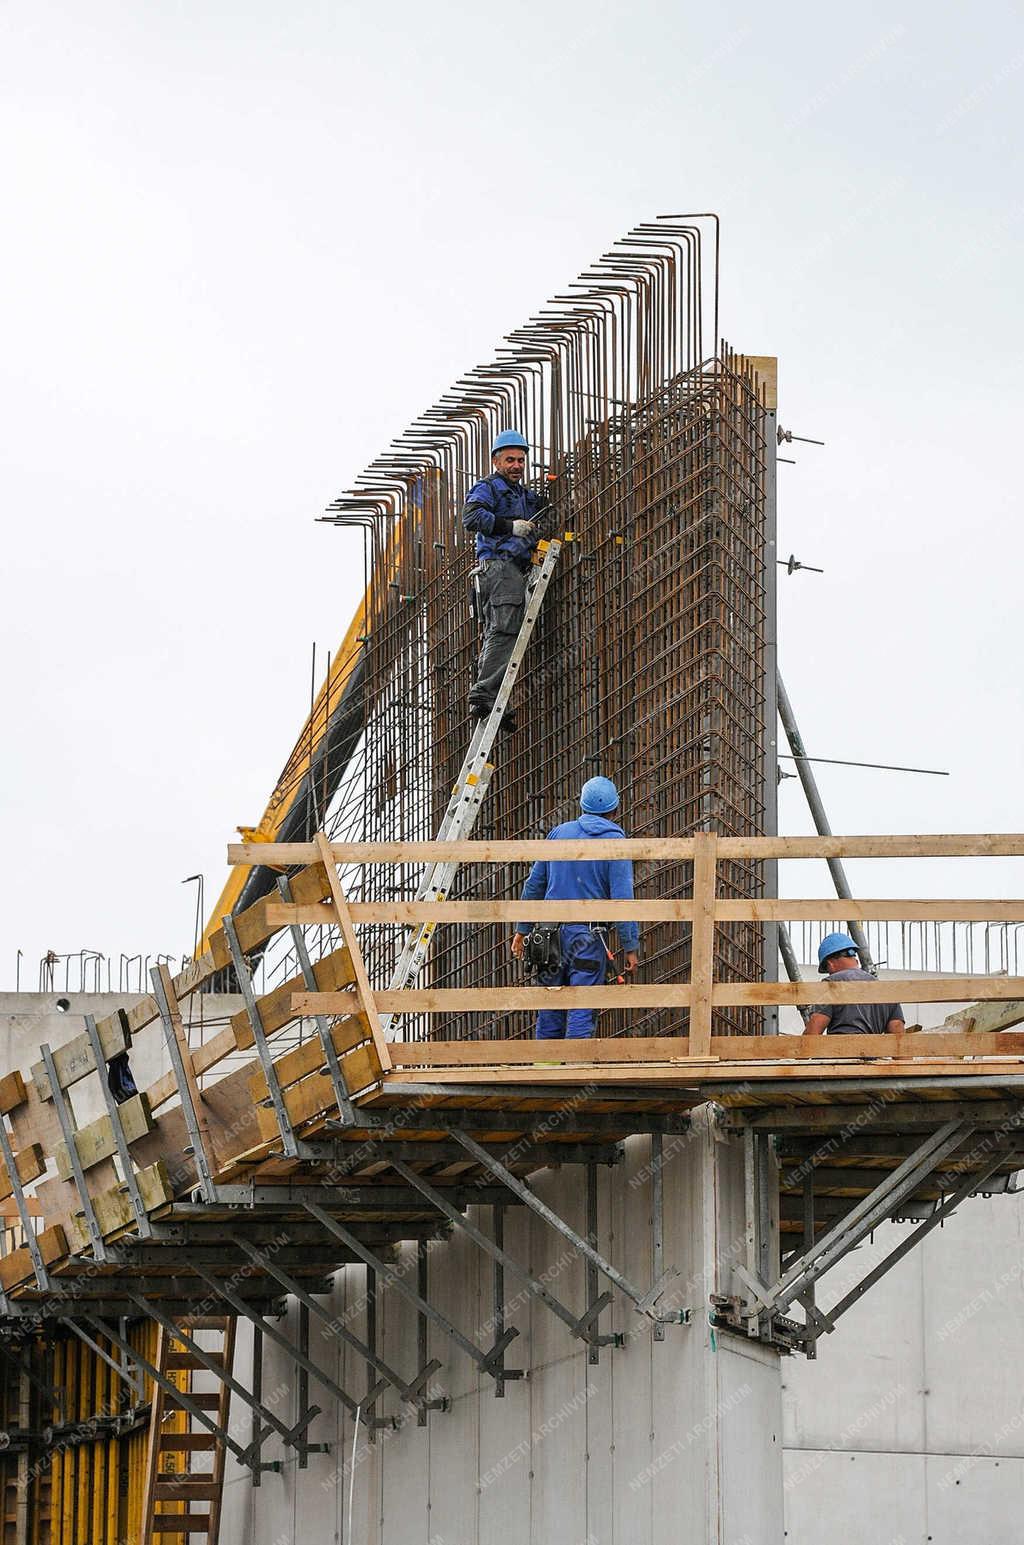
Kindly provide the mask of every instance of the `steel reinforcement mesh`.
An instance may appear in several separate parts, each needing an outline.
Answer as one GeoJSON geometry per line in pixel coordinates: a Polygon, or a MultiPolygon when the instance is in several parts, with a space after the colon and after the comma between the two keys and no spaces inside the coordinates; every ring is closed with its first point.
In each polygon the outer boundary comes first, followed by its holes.
{"type": "MultiPolygon", "coordinates": [[[[593,429],[558,469],[546,532],[564,545],[514,698],[521,728],[496,744],[491,789],[472,834],[477,837],[538,837],[576,813],[580,783],[598,771],[615,778],[622,796],[621,820],[630,835],[749,834],[764,830],[765,446],[762,407],[752,376],[728,355],[677,377],[646,403],[593,429]]],[[[424,479],[411,504],[420,515],[417,533],[378,558],[378,585],[388,590],[384,617],[367,638],[367,727],[329,821],[332,836],[366,840],[423,839],[436,834],[473,729],[466,707],[479,640],[467,603],[472,549],[461,528],[461,497],[439,472],[424,479]]],[[[522,977],[508,954],[508,928],[446,924],[435,935],[429,978],[436,985],[511,984],[522,977]]],[[[685,980],[689,971],[689,927],[665,923],[642,930],[643,980],[685,980]]],[[[762,933],[756,925],[726,925],[716,932],[716,971],[723,979],[756,980],[763,974],[762,933]]],[[[372,866],[344,877],[354,900],[414,896],[420,870],[372,866]]],[[[483,865],[462,868],[452,897],[514,899],[527,871],[483,865]]],[[[530,1033],[528,1015],[435,1017],[430,1034],[506,1038],[530,1033]]],[[[634,870],[638,897],[689,896],[691,865],[639,863],[634,870]]],[[[599,1034],[685,1033],[686,1012],[603,1015],[599,1034]]],[[[398,939],[394,929],[367,928],[363,939],[372,979],[388,981],[398,939]]],[[[732,864],[720,868],[720,893],[733,898],[763,893],[758,867],[732,864]]],[[[757,1031],[755,1014],[720,1013],[715,1031],[757,1031]]],[[[405,1035],[428,1033],[424,1021],[405,1021],[405,1035]]]]}

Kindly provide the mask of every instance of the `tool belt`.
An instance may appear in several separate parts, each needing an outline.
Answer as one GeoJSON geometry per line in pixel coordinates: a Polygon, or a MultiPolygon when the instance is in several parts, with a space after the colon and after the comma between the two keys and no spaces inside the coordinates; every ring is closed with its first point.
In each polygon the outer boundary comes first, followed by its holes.
{"type": "Polygon", "coordinates": [[[562,962],[560,928],[559,924],[539,924],[534,926],[531,932],[526,938],[523,957],[524,964],[529,974],[537,976],[553,976],[560,973],[562,962]]]}

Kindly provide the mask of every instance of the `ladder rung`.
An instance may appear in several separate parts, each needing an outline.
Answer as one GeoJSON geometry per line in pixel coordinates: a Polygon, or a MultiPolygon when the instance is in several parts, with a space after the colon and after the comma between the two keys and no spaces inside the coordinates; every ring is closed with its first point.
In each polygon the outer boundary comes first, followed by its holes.
{"type": "Polygon", "coordinates": [[[188,1334],[195,1330],[218,1330],[226,1332],[229,1322],[226,1316],[188,1316],[179,1321],[188,1334]]]}
{"type": "Polygon", "coordinates": [[[149,1527],[152,1533],[209,1534],[212,1520],[210,1514],[184,1514],[156,1514],[152,1517],[149,1527]]]}
{"type": "MultiPolygon", "coordinates": [[[[192,1391],[185,1393],[186,1397],[194,1406],[206,1411],[216,1411],[219,1407],[222,1398],[220,1392],[200,1392],[192,1391]]],[[[165,1397],[165,1418],[179,1415],[184,1408],[176,1402],[168,1393],[165,1397]]]]}
{"type": "Polygon", "coordinates": [[[220,1441],[213,1432],[179,1433],[168,1433],[160,1432],[158,1445],[161,1452],[175,1452],[206,1451],[214,1449],[220,1441]]]}
{"type": "MultiPolygon", "coordinates": [[[[206,1368],[205,1363],[189,1352],[172,1352],[167,1353],[165,1365],[166,1370],[200,1370],[206,1368]]],[[[211,1351],[206,1353],[207,1358],[217,1367],[224,1367],[224,1354],[220,1351],[211,1351]]]]}
{"type": "Polygon", "coordinates": [[[186,1474],[176,1478],[168,1478],[158,1477],[154,1489],[154,1497],[159,1500],[173,1501],[214,1500],[220,1495],[221,1487],[216,1481],[207,1476],[195,1477],[186,1474]]]}

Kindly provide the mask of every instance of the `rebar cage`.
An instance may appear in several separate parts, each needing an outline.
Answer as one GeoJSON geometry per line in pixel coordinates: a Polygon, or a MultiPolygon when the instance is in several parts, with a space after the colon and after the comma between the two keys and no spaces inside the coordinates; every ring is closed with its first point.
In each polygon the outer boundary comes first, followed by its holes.
{"type": "MultiPolygon", "coordinates": [[[[598,771],[615,778],[622,796],[621,818],[630,835],[759,834],[773,793],[765,769],[768,488],[775,451],[767,436],[764,392],[750,363],[723,344],[700,356],[709,321],[717,334],[717,223],[714,293],[701,284],[703,226],[698,217],[640,227],[578,282],[581,293],[560,297],[510,339],[497,361],[472,372],[423,416],[329,510],[333,522],[362,529],[367,586],[357,697],[349,693],[347,742],[335,736],[345,766],[320,765],[320,798],[310,797],[310,823],[323,822],[335,840],[423,840],[435,836],[472,731],[467,705],[479,641],[467,594],[474,547],[460,520],[466,491],[489,471],[489,440],[501,427],[521,427],[531,443],[530,480],[551,493],[544,534],[564,544],[515,696],[519,732],[498,741],[491,789],[473,831],[476,838],[538,836],[577,813],[581,782],[598,771]]],[[[512,983],[518,971],[509,958],[507,930],[452,924],[438,930],[428,971],[436,985],[512,983]]],[[[689,926],[658,924],[642,932],[643,975],[650,981],[685,978],[689,969],[689,926]]],[[[758,924],[718,926],[716,967],[723,978],[758,979],[764,972],[764,942],[758,924]]],[[[368,867],[345,876],[352,899],[412,898],[421,872],[368,867]]],[[[436,1015],[429,1034],[506,1038],[531,1032],[526,1015],[446,1021],[436,1015]]],[[[467,865],[453,895],[515,898],[525,874],[467,865]]],[[[690,865],[636,866],[638,896],[689,896],[690,865]]],[[[686,1013],[604,1016],[599,1034],[686,1033],[686,1013]]],[[[366,926],[361,937],[372,979],[387,982],[400,942],[391,928],[366,926]]],[[[722,871],[722,894],[744,897],[764,894],[760,867],[735,864],[722,871]]],[[[759,1029],[752,1013],[733,1010],[718,1015],[717,1033],[759,1029]]],[[[407,1016],[398,1033],[413,1039],[429,1032],[407,1016]]]]}

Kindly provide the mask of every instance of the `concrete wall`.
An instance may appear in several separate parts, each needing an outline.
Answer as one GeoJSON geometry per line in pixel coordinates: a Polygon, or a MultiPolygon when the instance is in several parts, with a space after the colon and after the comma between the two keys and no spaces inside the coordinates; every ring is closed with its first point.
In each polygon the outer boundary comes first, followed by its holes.
{"type": "MultiPolygon", "coordinates": [[[[728,1274],[714,1263],[734,1259],[743,1245],[726,1232],[722,1202],[739,1184],[738,1154],[704,1133],[667,1149],[665,1258],[679,1269],[671,1300],[696,1307],[692,1326],[667,1326],[664,1342],[654,1342],[651,1325],[619,1297],[601,1324],[627,1333],[624,1348],[602,1351],[596,1368],[559,1319],[508,1281],[508,1320],[522,1331],[507,1353],[508,1366],[529,1368],[529,1379],[507,1384],[504,1399],[496,1399],[493,1383],[439,1331],[430,1330],[430,1354],[444,1361],[435,1383],[453,1398],[451,1412],[431,1412],[424,1428],[413,1419],[370,1443],[328,1398],[310,1433],[331,1445],[330,1455],[310,1457],[307,1471],[268,1440],[267,1457],[284,1458],[284,1469],[254,1489],[247,1472],[231,1467],[221,1545],[341,1540],[364,1545],[472,1545],[675,1545],[698,1540],[727,1545],[775,1545],[782,1541],[781,1408],[778,1358],[741,1338],[712,1337],[700,1306],[728,1274]],[[351,1533],[346,1527],[350,1485],[353,1497],[351,1533]]],[[[600,1176],[600,1246],[632,1280],[646,1288],[651,1279],[649,1140],[634,1139],[624,1168],[600,1176]]],[[[491,1337],[491,1268],[475,1246],[458,1237],[431,1248],[431,1297],[440,1309],[483,1346],[491,1337]]],[[[587,1300],[583,1268],[560,1236],[522,1208],[507,1213],[506,1247],[579,1313],[587,1300]]],[[[379,1304],[384,1352],[404,1373],[411,1374],[416,1343],[414,1310],[387,1290],[379,1304]]],[[[584,1173],[568,1166],[546,1176],[537,1189],[578,1229],[584,1229],[584,1173]]],[[[365,1366],[330,1335],[311,1330],[315,1356],[353,1392],[365,1389],[365,1366]]],[[[329,1306],[359,1334],[365,1329],[362,1267],[342,1273],[329,1306]]],[[[290,1419],[296,1418],[294,1377],[285,1359],[270,1346],[265,1355],[264,1390],[278,1393],[290,1419]]],[[[248,1437],[248,1417],[242,1417],[238,1435],[248,1437]]]]}
{"type": "MultiPolygon", "coordinates": [[[[918,1545],[987,1545],[1020,1538],[1024,1504],[1024,1197],[1014,1195],[973,1200],[911,1252],[843,1318],[834,1335],[820,1340],[818,1361],[787,1360],[783,1374],[785,1419],[787,1540],[796,1545],[817,1545],[825,1518],[841,1519],[844,1545],[918,1545]]],[[[826,1308],[868,1271],[911,1225],[889,1225],[835,1269],[818,1297],[826,1308]]]]}
{"type": "MultiPolygon", "coordinates": [[[[1019,1376],[1024,1344],[1024,1195],[972,1199],[903,1259],[844,1316],[833,1335],[819,1340],[817,1362],[794,1357],[783,1364],[787,1545],[818,1545],[823,1519],[840,1519],[844,1545],[983,1545],[1019,1538],[1024,1510],[1024,1387],[1019,1376]]],[[[824,1279],[818,1297],[826,1311],[886,1255],[913,1225],[887,1224],[824,1279]]],[[[931,1028],[962,1005],[907,1003],[907,1021],[931,1028]]]]}

